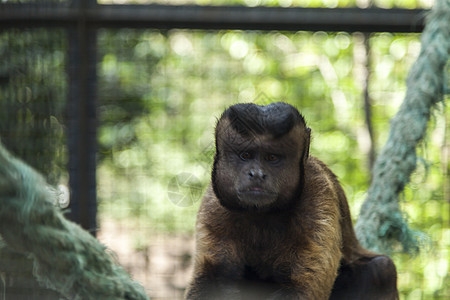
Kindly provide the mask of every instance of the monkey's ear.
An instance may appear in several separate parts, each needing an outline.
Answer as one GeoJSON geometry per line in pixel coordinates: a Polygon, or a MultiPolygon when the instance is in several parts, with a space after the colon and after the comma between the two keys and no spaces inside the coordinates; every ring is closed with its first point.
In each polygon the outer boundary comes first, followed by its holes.
{"type": "Polygon", "coordinates": [[[302,160],[304,164],[309,156],[310,142],[311,132],[311,128],[307,127],[305,127],[305,128],[304,147],[302,160]]]}

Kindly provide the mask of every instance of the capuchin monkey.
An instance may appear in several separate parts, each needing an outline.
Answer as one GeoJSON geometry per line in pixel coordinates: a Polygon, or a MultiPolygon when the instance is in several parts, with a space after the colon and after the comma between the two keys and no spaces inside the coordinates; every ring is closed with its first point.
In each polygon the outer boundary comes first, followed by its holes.
{"type": "Polygon", "coordinates": [[[211,184],[204,197],[198,213],[196,227],[196,250],[193,277],[186,291],[187,299],[370,299],[398,299],[396,269],[390,258],[370,252],[360,246],[355,235],[345,194],[336,177],[326,165],[318,159],[309,155],[310,138],[311,132],[299,111],[287,103],[274,103],[264,106],[249,104],[237,104],[230,107],[220,117],[215,130],[216,151],[212,173],[211,184]]]}

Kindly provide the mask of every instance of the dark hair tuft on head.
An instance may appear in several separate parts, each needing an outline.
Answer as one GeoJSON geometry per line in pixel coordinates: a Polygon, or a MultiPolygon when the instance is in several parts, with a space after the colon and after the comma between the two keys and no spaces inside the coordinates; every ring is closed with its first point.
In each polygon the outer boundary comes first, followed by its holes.
{"type": "Polygon", "coordinates": [[[230,107],[222,114],[221,119],[226,118],[230,121],[232,128],[240,134],[245,136],[262,134],[267,133],[271,134],[276,138],[280,137],[288,133],[296,125],[301,124],[306,126],[303,116],[298,111],[294,106],[282,102],[278,102],[263,106],[250,103],[237,104],[230,107]]]}

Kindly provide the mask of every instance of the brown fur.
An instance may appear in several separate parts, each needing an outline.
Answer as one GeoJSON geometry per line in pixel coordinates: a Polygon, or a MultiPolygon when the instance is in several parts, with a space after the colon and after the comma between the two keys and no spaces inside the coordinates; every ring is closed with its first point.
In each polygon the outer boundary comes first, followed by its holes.
{"type": "Polygon", "coordinates": [[[378,299],[396,299],[395,268],[389,258],[369,264],[377,255],[362,248],[356,239],[345,194],[336,177],[323,162],[309,155],[309,129],[301,122],[294,125],[288,133],[275,138],[268,133],[250,136],[249,149],[264,149],[269,146],[282,147],[286,150],[287,171],[275,169],[275,175],[262,164],[261,168],[267,175],[267,184],[285,196],[284,201],[289,201],[279,206],[280,198],[272,204],[254,210],[250,208],[240,209],[240,202],[227,195],[232,204],[222,202],[218,195],[233,190],[233,186],[242,186],[239,172],[246,169],[228,158],[233,154],[222,153],[240,147],[247,138],[230,126],[230,120],[222,117],[216,129],[216,143],[218,150],[215,161],[212,184],[206,192],[198,213],[196,227],[196,248],[194,276],[186,293],[187,299],[260,299],[265,296],[271,299],[328,299],[333,291],[332,299],[345,299],[349,295],[366,295],[369,289],[374,296],[385,295],[376,291],[385,286],[392,287],[387,295],[378,299]],[[366,282],[360,283],[366,290],[354,288],[351,283],[363,278],[362,274],[368,274],[366,282]],[[214,184],[223,186],[223,193],[214,184]],[[334,287],[335,281],[340,285],[334,287]]]}

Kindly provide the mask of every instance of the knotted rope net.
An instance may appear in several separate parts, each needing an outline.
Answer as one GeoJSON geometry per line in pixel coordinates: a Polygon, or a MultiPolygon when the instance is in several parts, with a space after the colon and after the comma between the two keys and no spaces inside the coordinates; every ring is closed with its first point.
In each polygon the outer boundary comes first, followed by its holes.
{"type": "Polygon", "coordinates": [[[56,205],[58,198],[57,192],[48,185],[43,177],[26,164],[10,155],[0,143],[0,234],[4,241],[13,249],[20,252],[27,253],[33,258],[35,274],[41,283],[60,292],[70,299],[148,299],[142,286],[132,280],[127,272],[119,266],[109,252],[94,237],[74,223],[67,221],[56,205]]]}

